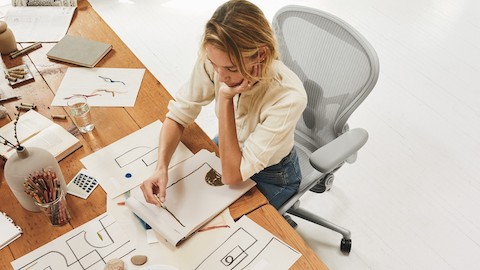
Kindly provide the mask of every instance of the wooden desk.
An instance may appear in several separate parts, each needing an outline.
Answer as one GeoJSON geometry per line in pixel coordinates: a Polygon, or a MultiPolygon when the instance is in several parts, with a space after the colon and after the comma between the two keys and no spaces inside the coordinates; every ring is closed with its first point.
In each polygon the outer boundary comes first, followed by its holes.
{"type": "MultiPolygon", "coordinates": [[[[164,121],[167,110],[167,102],[173,98],[147,69],[135,104],[133,108],[92,107],[92,115],[95,125],[93,132],[78,136],[84,146],[60,162],[61,169],[67,182],[82,168],[80,159],[126,136],[158,119],[164,121]]],[[[69,195],[67,199],[72,218],[68,224],[61,227],[48,226],[42,213],[34,213],[24,210],[16,200],[4,180],[3,169],[0,173],[0,210],[6,212],[24,231],[24,235],[0,251],[0,269],[11,269],[10,262],[96,217],[106,211],[106,195],[102,188],[98,188],[85,200],[69,195]]],[[[1,127],[15,117],[16,107],[20,102],[33,103],[38,106],[38,112],[48,117],[53,114],[67,114],[63,107],[49,107],[53,98],[69,65],[48,60],[46,54],[54,44],[50,43],[42,43],[43,47],[27,55],[12,60],[7,56],[2,56],[4,66],[0,67],[0,71],[22,64],[28,64],[34,76],[35,81],[13,89],[8,84],[7,80],[0,80],[0,87],[6,96],[13,95],[22,95],[22,100],[4,104],[9,112],[9,119],[0,119],[1,127]]],[[[96,65],[99,67],[146,68],[99,16],[86,0],[80,0],[68,33],[74,35],[110,43],[114,48],[96,65]]],[[[252,212],[259,207],[268,203],[258,189],[254,188],[233,204],[230,208],[231,214],[235,219],[252,212]]],[[[193,124],[186,129],[182,141],[194,154],[203,148],[218,153],[216,146],[197,125],[193,124]]],[[[69,128],[73,123],[70,118],[65,121],[55,121],[65,128],[69,128]]],[[[306,250],[298,249],[301,253],[310,251],[307,246],[306,250]]],[[[277,212],[277,218],[282,218],[277,212]]]]}

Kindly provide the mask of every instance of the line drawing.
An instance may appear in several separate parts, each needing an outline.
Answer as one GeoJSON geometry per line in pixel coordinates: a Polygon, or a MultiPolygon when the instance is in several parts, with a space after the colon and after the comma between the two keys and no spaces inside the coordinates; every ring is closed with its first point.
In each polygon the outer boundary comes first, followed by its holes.
{"type": "Polygon", "coordinates": [[[204,162],[204,163],[200,165],[189,173],[175,181],[174,181],[166,187],[167,189],[172,186],[187,178],[203,168],[205,166],[207,166],[211,169],[206,173],[204,178],[206,183],[212,186],[220,186],[224,184],[222,183],[221,182],[221,177],[220,173],[215,170],[208,162],[204,162]],[[219,180],[221,184],[219,184],[215,183],[219,180]]]}
{"type": "Polygon", "coordinates": [[[230,235],[226,240],[200,263],[200,265],[195,268],[199,270],[204,269],[210,269],[214,267],[217,269],[234,269],[244,260],[250,255],[247,252],[258,240],[246,230],[242,228],[238,228],[235,232],[230,235]]]}
{"type": "MultiPolygon", "coordinates": [[[[194,269],[199,270],[216,269],[221,270],[254,269],[261,265],[265,265],[273,261],[280,256],[295,256],[298,252],[272,235],[266,238],[263,236],[256,236],[245,227],[240,227],[233,232],[194,269]]],[[[264,269],[260,267],[258,269],[264,269]]]]}
{"type": "Polygon", "coordinates": [[[77,228],[22,257],[11,263],[15,270],[47,269],[54,270],[77,269],[81,270],[102,269],[109,260],[115,258],[124,258],[136,250],[130,240],[125,238],[114,218],[104,214],[103,215],[77,228]]]}
{"type": "Polygon", "coordinates": [[[114,158],[115,163],[117,164],[120,169],[127,166],[140,159],[142,163],[146,168],[152,165],[157,162],[158,157],[157,156],[157,151],[158,147],[140,146],[136,146],[124,152],[118,156],[114,158]]]}
{"type": "Polygon", "coordinates": [[[125,82],[118,80],[112,80],[112,79],[108,77],[102,76],[99,75],[98,77],[102,79],[106,82],[111,83],[120,83],[124,85],[126,85],[125,82]]]}

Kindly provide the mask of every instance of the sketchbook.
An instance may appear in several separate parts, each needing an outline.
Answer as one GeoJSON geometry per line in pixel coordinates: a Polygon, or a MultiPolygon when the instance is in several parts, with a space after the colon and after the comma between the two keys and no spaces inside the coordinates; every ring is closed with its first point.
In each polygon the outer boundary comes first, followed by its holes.
{"type": "MultiPolygon", "coordinates": [[[[22,146],[29,147],[38,147],[47,150],[55,157],[58,162],[82,146],[81,141],[62,127],[34,110],[29,110],[29,111],[21,115],[17,124],[17,128],[18,140],[22,146]]],[[[12,143],[17,144],[15,137],[14,124],[15,120],[11,122],[1,128],[0,129],[0,135],[2,136],[12,143]]],[[[15,152],[15,149],[6,145],[0,144],[0,154],[1,154],[8,158],[15,152]]]]}
{"type": "Polygon", "coordinates": [[[110,44],[92,40],[76,36],[69,35],[65,35],[47,54],[47,58],[54,60],[61,61],[81,66],[88,67],[93,67],[112,49],[112,45],[110,44]]]}
{"type": "Polygon", "coordinates": [[[126,201],[126,205],[138,216],[148,224],[168,242],[174,246],[177,246],[204,225],[225,209],[255,185],[255,182],[249,179],[237,185],[233,186],[221,185],[221,166],[219,158],[206,150],[202,150],[193,156],[179,163],[170,169],[168,174],[167,195],[165,203],[167,210],[146,202],[142,192],[138,186],[130,192],[130,196],[126,201]]]}
{"type": "Polygon", "coordinates": [[[21,236],[22,232],[21,228],[20,227],[15,225],[12,219],[5,214],[7,213],[1,212],[0,213],[0,250],[2,249],[21,236]]]}

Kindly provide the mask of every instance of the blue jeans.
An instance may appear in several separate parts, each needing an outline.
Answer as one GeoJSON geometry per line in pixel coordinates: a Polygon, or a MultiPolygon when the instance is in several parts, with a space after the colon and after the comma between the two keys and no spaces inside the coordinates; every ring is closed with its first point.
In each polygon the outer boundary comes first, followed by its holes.
{"type": "MultiPolygon", "coordinates": [[[[257,187],[264,195],[268,199],[269,203],[277,209],[281,207],[287,200],[297,192],[302,178],[300,167],[295,147],[294,146],[290,153],[278,163],[268,167],[250,177],[253,180],[257,183],[257,187]]],[[[218,146],[218,137],[212,139],[218,146]]]]}
{"type": "Polygon", "coordinates": [[[271,205],[272,205],[277,209],[281,207],[287,200],[297,192],[302,178],[298,158],[295,147],[293,147],[292,151],[278,163],[264,169],[250,178],[257,183],[257,187],[265,196],[271,205]]]}

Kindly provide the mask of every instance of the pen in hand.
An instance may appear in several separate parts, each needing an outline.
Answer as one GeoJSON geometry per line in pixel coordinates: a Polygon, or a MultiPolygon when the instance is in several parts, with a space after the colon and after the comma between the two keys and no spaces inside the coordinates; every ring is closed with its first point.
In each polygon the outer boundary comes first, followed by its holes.
{"type": "Polygon", "coordinates": [[[167,207],[163,205],[165,204],[160,200],[159,194],[157,193],[158,194],[154,194],[154,196],[159,203],[161,207],[165,209],[167,207]]]}
{"type": "Polygon", "coordinates": [[[161,208],[162,208],[168,212],[182,227],[185,227],[185,225],[183,225],[180,221],[166,206],[160,199],[158,195],[159,194],[154,194],[154,196],[160,204],[161,208]]]}

